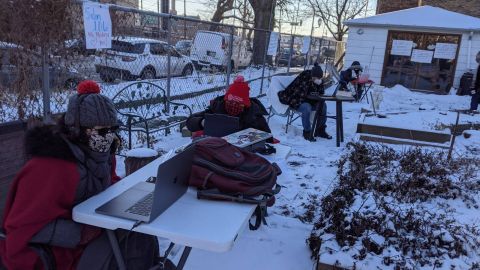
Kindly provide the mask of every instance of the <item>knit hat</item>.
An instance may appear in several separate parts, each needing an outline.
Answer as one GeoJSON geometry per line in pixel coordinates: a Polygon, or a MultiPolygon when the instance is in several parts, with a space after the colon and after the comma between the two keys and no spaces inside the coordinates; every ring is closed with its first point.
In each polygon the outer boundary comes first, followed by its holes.
{"type": "Polygon", "coordinates": [[[250,89],[247,83],[243,82],[234,82],[228,89],[224,97],[225,102],[226,101],[235,101],[241,103],[243,103],[245,107],[250,107],[251,103],[250,101],[249,94],[250,89]]]}
{"type": "Polygon", "coordinates": [[[242,82],[246,81],[245,80],[243,76],[241,75],[237,75],[235,79],[234,80],[235,83],[242,82]]]}
{"type": "Polygon", "coordinates": [[[314,63],[314,67],[311,70],[311,76],[314,77],[322,78],[323,76],[323,72],[322,68],[317,64],[319,63],[314,63]]]}
{"type": "Polygon", "coordinates": [[[117,112],[112,101],[107,97],[100,94],[100,86],[94,81],[87,80],[81,82],[77,87],[77,94],[72,95],[69,99],[67,110],[65,117],[65,124],[69,126],[89,127],[102,126],[118,126],[117,112]]]}
{"type": "Polygon", "coordinates": [[[359,61],[353,61],[350,68],[352,70],[363,70],[362,66],[360,65],[359,61]]]}

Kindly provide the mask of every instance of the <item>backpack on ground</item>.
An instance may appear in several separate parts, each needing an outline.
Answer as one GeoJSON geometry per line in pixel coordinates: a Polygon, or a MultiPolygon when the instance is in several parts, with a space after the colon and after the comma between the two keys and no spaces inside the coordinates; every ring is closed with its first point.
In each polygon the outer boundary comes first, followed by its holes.
{"type": "Polygon", "coordinates": [[[250,203],[258,205],[255,211],[256,220],[254,225],[250,224],[250,230],[256,230],[262,223],[266,224],[265,216],[267,206],[272,206],[275,200],[275,196],[280,190],[280,186],[276,183],[277,177],[282,172],[276,163],[271,163],[262,157],[258,155],[232,145],[220,138],[210,137],[197,141],[194,145],[195,149],[191,173],[188,184],[198,188],[197,197],[201,199],[228,200],[243,203],[250,203]]]}

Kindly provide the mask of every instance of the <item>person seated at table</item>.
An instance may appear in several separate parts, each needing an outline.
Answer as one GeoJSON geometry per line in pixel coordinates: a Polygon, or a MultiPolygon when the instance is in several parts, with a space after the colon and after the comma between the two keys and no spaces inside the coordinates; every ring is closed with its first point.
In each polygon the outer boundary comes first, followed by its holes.
{"type": "Polygon", "coordinates": [[[323,70],[316,62],[312,69],[303,71],[296,77],[292,83],[285,88],[285,90],[278,92],[279,99],[281,103],[288,105],[293,109],[301,112],[301,116],[303,129],[303,135],[304,139],[312,142],[316,141],[315,137],[319,137],[329,139],[333,138],[326,131],[326,115],[327,107],[324,101],[321,109],[317,114],[318,119],[314,135],[312,132],[312,124],[310,121],[311,112],[315,110],[318,100],[309,99],[308,95],[323,95],[325,91],[322,79],[323,77],[323,70]]]}
{"type": "MultiPolygon", "coordinates": [[[[205,118],[205,114],[225,114],[230,116],[239,117],[240,129],[252,128],[270,133],[272,132],[264,116],[269,114],[263,105],[258,99],[250,97],[250,88],[242,75],[238,75],[234,80],[227,90],[225,95],[220,96],[210,101],[210,104],[206,110],[192,114],[186,121],[186,125],[189,130],[194,133],[193,137],[195,137],[203,135],[204,124],[205,118]]],[[[269,142],[273,142],[273,138],[266,141],[269,142]]]]}
{"type": "MultiPolygon", "coordinates": [[[[362,72],[363,72],[363,68],[362,67],[358,61],[353,61],[350,67],[340,73],[339,89],[337,90],[348,91],[348,89],[347,85],[353,81],[359,79],[362,72]]],[[[356,83],[356,87],[354,95],[353,95],[356,100],[360,99],[363,93],[363,84],[361,83],[356,83]]]]}
{"type": "MultiPolygon", "coordinates": [[[[116,163],[114,154],[120,142],[115,132],[118,126],[117,114],[113,102],[105,96],[101,95],[99,85],[92,81],[83,81],[78,86],[78,93],[70,97],[66,113],[61,117],[56,125],[40,125],[32,128],[27,132],[25,145],[29,160],[16,176],[10,188],[6,202],[2,228],[6,237],[0,241],[0,257],[7,269],[43,269],[42,259],[50,259],[56,265],[56,269],[90,269],[115,269],[116,265],[111,249],[95,250],[99,243],[104,243],[103,247],[109,247],[108,240],[102,229],[77,223],[72,220],[72,209],[76,205],[101,192],[120,179],[115,173],[116,163]],[[32,247],[36,244],[49,246],[52,255],[45,254],[41,255],[32,247]],[[93,254],[99,255],[94,259],[82,256],[93,249],[93,254]]],[[[149,269],[153,264],[153,260],[158,258],[157,243],[155,237],[131,233],[129,237],[129,250],[146,261],[128,269],[149,269]]]]}

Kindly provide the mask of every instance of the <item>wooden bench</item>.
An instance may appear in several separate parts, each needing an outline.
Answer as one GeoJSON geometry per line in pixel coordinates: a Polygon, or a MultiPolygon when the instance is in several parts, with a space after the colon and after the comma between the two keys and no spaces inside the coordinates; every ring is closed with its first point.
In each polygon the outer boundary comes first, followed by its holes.
{"type": "Polygon", "coordinates": [[[132,146],[132,132],[140,132],[146,134],[147,147],[151,146],[150,138],[152,133],[160,131],[165,131],[165,136],[169,133],[171,128],[185,122],[188,117],[192,114],[191,108],[185,104],[170,101],[167,97],[164,89],[154,83],[141,81],[132,83],[121,89],[112,99],[118,112],[121,123],[120,129],[128,132],[129,150],[132,146]]]}

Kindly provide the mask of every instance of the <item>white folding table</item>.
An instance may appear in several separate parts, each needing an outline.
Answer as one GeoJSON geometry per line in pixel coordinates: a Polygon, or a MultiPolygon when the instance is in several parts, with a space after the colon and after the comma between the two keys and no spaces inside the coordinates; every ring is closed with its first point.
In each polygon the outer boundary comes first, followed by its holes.
{"type": "MultiPolygon", "coordinates": [[[[186,246],[176,268],[182,270],[192,247],[209,251],[224,252],[231,249],[237,236],[246,226],[257,205],[220,201],[197,200],[195,188],[190,188],[184,195],[151,223],[143,223],[133,229],[133,231],[148,234],[167,239],[173,243],[186,246]]],[[[95,209],[117,196],[137,183],[145,180],[151,176],[156,176],[158,166],[169,156],[162,156],[113,185],[103,192],[76,206],[73,210],[73,219],[77,222],[107,229],[107,233],[120,269],[124,269],[125,265],[113,231],[117,229],[131,230],[135,226],[135,221],[95,213],[95,209]]],[[[273,162],[287,157],[290,151],[290,147],[276,144],[277,154],[265,157],[273,162]]]]}

